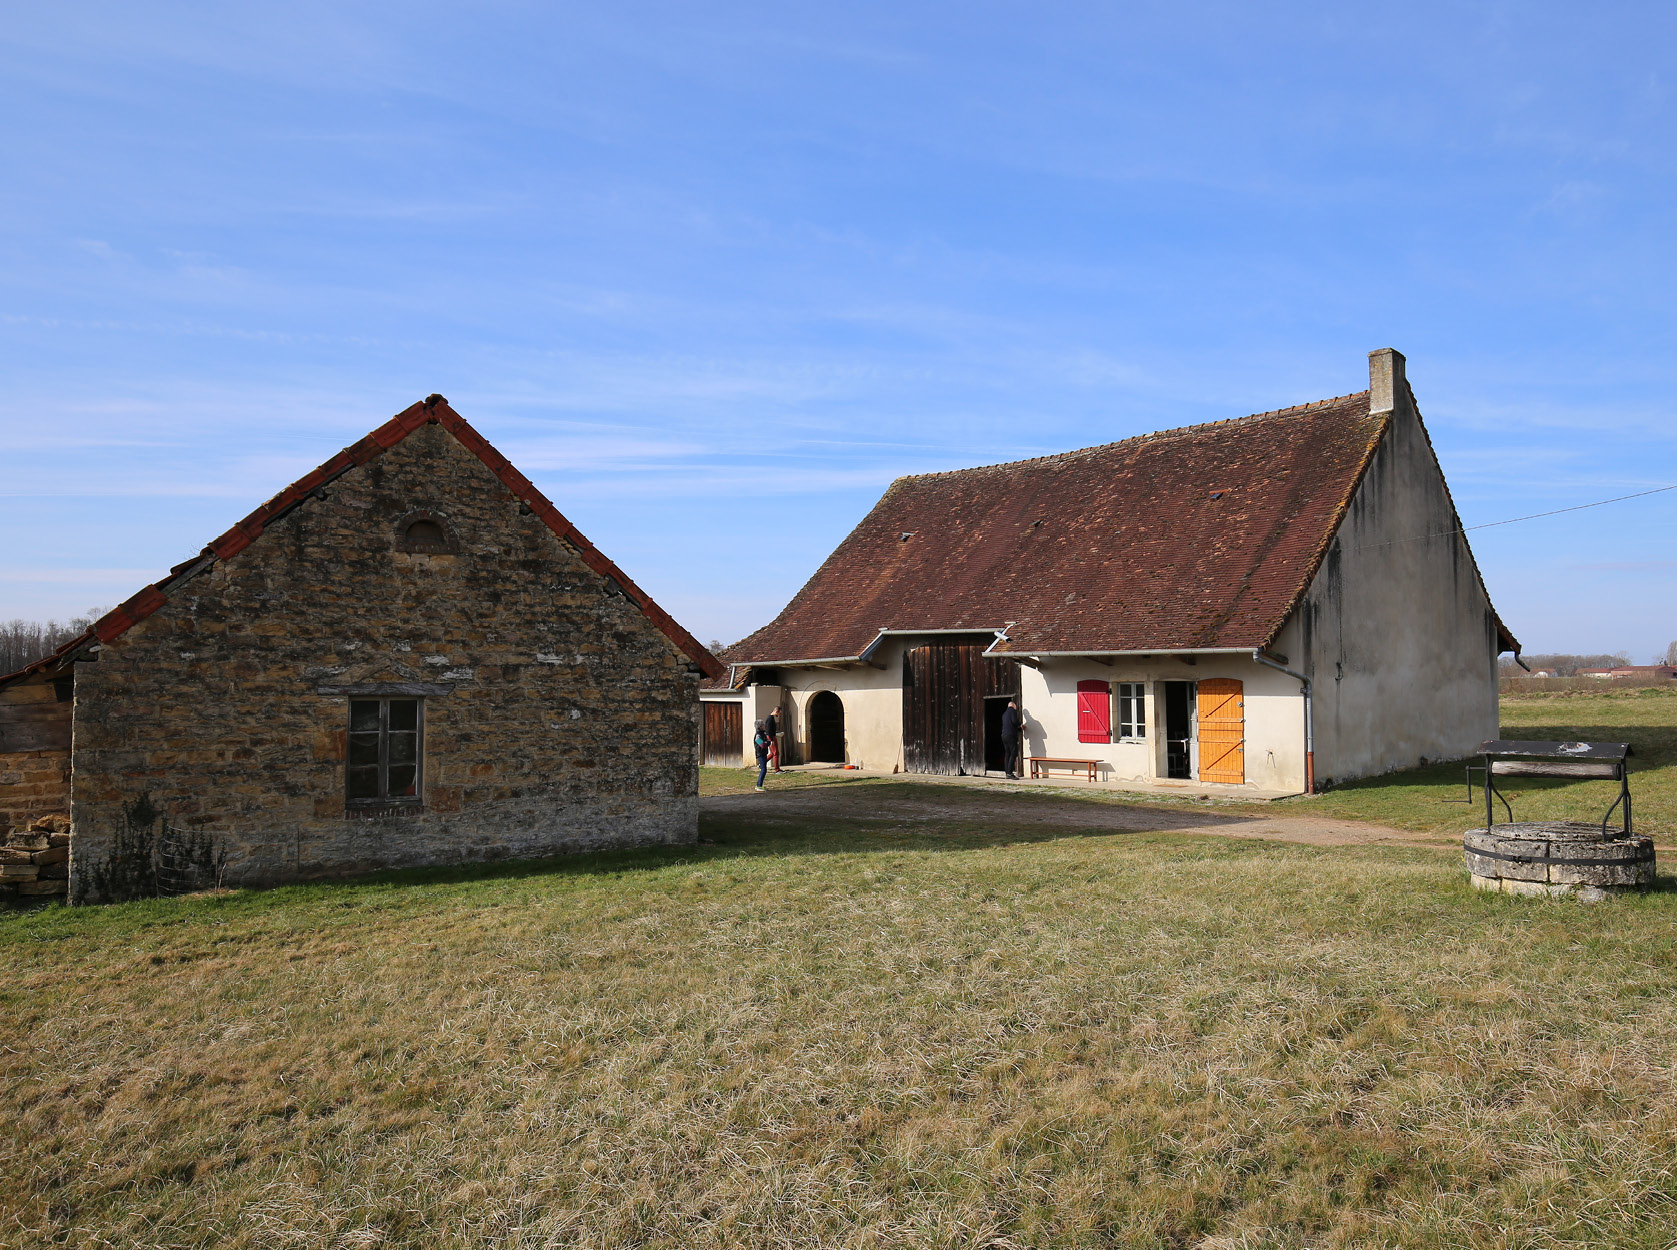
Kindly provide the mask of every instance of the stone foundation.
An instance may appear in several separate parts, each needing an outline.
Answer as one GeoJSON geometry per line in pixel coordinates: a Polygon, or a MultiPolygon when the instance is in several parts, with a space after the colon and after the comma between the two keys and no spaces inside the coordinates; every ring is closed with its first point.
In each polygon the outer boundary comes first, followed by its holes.
{"type": "Polygon", "coordinates": [[[1589,902],[1600,901],[1612,895],[1647,889],[1654,881],[1656,867],[1652,839],[1641,835],[1627,837],[1610,827],[1605,838],[1600,825],[1557,821],[1514,823],[1470,830],[1464,835],[1464,856],[1471,884],[1480,889],[1527,896],[1570,897],[1589,902]]]}
{"type": "Polygon", "coordinates": [[[53,815],[35,819],[26,830],[16,830],[5,834],[0,849],[0,904],[64,900],[67,894],[71,851],[70,819],[65,815],[53,815]]]}

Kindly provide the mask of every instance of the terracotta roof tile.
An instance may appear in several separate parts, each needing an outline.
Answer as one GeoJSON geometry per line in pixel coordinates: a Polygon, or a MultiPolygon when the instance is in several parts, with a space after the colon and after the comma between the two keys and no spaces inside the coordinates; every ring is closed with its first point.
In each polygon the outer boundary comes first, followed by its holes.
{"type": "Polygon", "coordinates": [[[881,630],[1008,630],[997,652],[1130,651],[1260,647],[1270,642],[1307,586],[1387,425],[1388,414],[1371,415],[1365,392],[1279,411],[1141,436],[1112,444],[1006,464],[899,479],[773,622],[725,653],[727,662],[764,664],[860,655],[881,630]]]}

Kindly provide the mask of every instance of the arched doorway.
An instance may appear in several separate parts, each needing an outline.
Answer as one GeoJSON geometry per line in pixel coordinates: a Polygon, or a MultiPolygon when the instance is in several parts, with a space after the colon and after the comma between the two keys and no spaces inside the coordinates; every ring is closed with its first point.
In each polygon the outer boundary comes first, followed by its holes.
{"type": "Polygon", "coordinates": [[[841,698],[831,691],[822,691],[815,694],[810,701],[808,710],[810,753],[811,762],[845,763],[844,709],[841,698]]]}

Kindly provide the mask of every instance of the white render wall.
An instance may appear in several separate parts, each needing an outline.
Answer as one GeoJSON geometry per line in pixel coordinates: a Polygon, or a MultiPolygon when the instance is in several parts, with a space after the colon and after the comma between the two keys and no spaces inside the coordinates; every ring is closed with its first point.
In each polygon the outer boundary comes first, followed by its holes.
{"type": "Polygon", "coordinates": [[[810,700],[819,692],[827,689],[841,696],[845,714],[846,762],[862,769],[899,772],[903,765],[902,716],[902,665],[905,648],[901,639],[887,639],[871,658],[885,667],[857,664],[842,668],[777,668],[794,710],[794,724],[787,727],[795,736],[801,759],[808,760],[810,700]]]}
{"type": "Polygon", "coordinates": [[[1182,786],[1166,778],[1163,682],[1229,678],[1243,682],[1245,719],[1245,788],[1303,792],[1305,775],[1303,705],[1298,680],[1252,661],[1248,655],[1201,655],[1193,666],[1167,657],[1137,660],[1116,656],[1111,666],[1084,659],[1046,659],[1041,670],[1022,665],[1022,707],[1025,717],[1023,752],[1026,756],[1060,756],[1101,761],[1100,780],[1182,786]],[[1145,739],[1104,744],[1079,742],[1076,685],[1083,680],[1142,683],[1145,687],[1147,722],[1145,739]]]}
{"type": "Polygon", "coordinates": [[[1495,617],[1447,494],[1447,488],[1403,375],[1402,355],[1381,352],[1370,357],[1374,411],[1390,403],[1394,418],[1294,619],[1275,648],[1312,676],[1315,695],[1316,776],[1319,784],[1375,775],[1431,761],[1462,758],[1498,732],[1495,617]]]}
{"type": "MultiPolygon", "coordinates": [[[[1242,680],[1245,694],[1247,790],[1303,791],[1305,774],[1303,709],[1298,681],[1241,655],[1201,656],[1193,666],[1167,657],[1138,661],[1120,658],[1110,667],[1088,659],[1048,659],[1042,669],[1021,665],[1021,706],[1025,718],[1022,753],[1100,760],[1100,780],[1147,784],[1181,785],[1165,779],[1162,682],[1219,677],[1242,680]],[[1088,680],[1142,682],[1146,688],[1147,734],[1142,741],[1099,744],[1078,741],[1076,684],[1088,680]]],[[[901,771],[904,765],[902,733],[902,659],[906,649],[924,639],[888,639],[876,654],[884,669],[860,665],[829,669],[781,667],[777,669],[794,711],[795,725],[788,726],[807,759],[809,702],[818,691],[833,691],[845,706],[846,762],[868,770],[901,771]]],[[[781,687],[752,687],[773,692],[762,698],[754,714],[747,708],[746,730],[778,702],[781,687]]]]}

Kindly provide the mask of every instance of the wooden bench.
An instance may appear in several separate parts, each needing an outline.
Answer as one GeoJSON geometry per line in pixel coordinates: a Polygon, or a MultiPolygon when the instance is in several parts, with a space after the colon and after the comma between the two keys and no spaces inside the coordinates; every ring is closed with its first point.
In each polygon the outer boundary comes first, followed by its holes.
{"type": "Polygon", "coordinates": [[[1096,780],[1096,769],[1102,761],[1061,757],[1030,757],[1030,775],[1032,779],[1049,776],[1049,770],[1053,767],[1082,768],[1086,770],[1087,780],[1092,783],[1096,780]]]}

